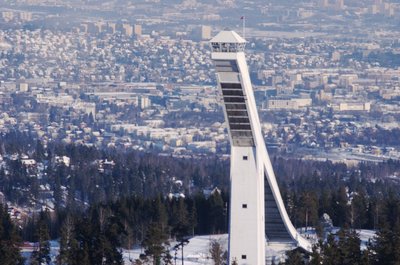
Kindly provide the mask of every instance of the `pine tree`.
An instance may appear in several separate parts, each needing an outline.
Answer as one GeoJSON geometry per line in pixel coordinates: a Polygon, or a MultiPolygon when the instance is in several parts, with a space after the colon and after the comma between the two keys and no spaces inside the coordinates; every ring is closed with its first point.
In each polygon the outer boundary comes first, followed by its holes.
{"type": "Polygon", "coordinates": [[[338,245],[340,252],[341,260],[341,264],[344,265],[353,265],[360,264],[361,258],[360,244],[361,242],[359,236],[355,230],[343,229],[341,229],[338,234],[339,240],[338,245]]]}
{"type": "Polygon", "coordinates": [[[302,254],[298,249],[295,249],[291,251],[286,252],[287,256],[287,257],[284,264],[287,265],[305,265],[305,263],[304,258],[302,254]]]}
{"type": "Polygon", "coordinates": [[[373,263],[373,253],[370,248],[371,245],[370,240],[367,244],[367,248],[362,251],[362,254],[360,264],[365,265],[372,265],[373,263]]]}
{"type": "Polygon", "coordinates": [[[208,219],[211,234],[215,234],[222,233],[226,231],[226,222],[224,212],[224,202],[221,195],[219,191],[215,190],[212,194],[208,199],[209,206],[208,219]]]}
{"type": "Polygon", "coordinates": [[[51,259],[50,256],[50,241],[49,243],[50,237],[48,227],[46,222],[46,218],[47,212],[41,212],[40,215],[39,220],[37,224],[36,236],[37,244],[37,249],[32,253],[31,258],[31,264],[34,265],[39,264],[37,265],[46,264],[50,264],[51,259]]]}
{"type": "Polygon", "coordinates": [[[118,248],[121,244],[120,239],[120,235],[126,232],[125,231],[121,222],[120,218],[115,216],[108,218],[104,233],[104,237],[105,241],[104,246],[104,257],[107,264],[123,264],[122,254],[118,248]]]}
{"type": "Polygon", "coordinates": [[[368,222],[367,218],[368,206],[368,202],[364,192],[360,191],[357,195],[355,195],[352,201],[351,206],[352,228],[356,228],[360,229],[362,228],[366,228],[367,222],[368,222]]]}
{"type": "Polygon", "coordinates": [[[307,230],[307,226],[311,225],[312,226],[316,225],[318,221],[318,202],[316,194],[312,192],[305,192],[301,194],[300,201],[299,199],[300,204],[297,210],[297,212],[298,218],[302,225],[304,225],[307,230]]]}
{"type": "Polygon", "coordinates": [[[2,265],[20,265],[24,264],[24,260],[21,255],[19,250],[20,238],[18,237],[16,229],[9,216],[7,210],[7,205],[0,204],[0,260],[2,265]]]}
{"type": "Polygon", "coordinates": [[[391,229],[388,224],[384,224],[382,228],[378,231],[371,246],[372,254],[373,252],[372,259],[374,264],[379,264],[398,265],[400,260],[400,223],[396,223],[391,229]]]}
{"type": "Polygon", "coordinates": [[[45,157],[45,149],[41,141],[39,140],[37,140],[36,143],[36,147],[34,157],[38,162],[41,162],[45,157]]]}
{"type": "Polygon", "coordinates": [[[341,265],[341,261],[340,250],[333,234],[329,234],[326,241],[323,245],[321,250],[323,259],[323,264],[330,265],[341,265]]]}
{"type": "Polygon", "coordinates": [[[372,259],[375,264],[381,264],[396,265],[400,264],[400,201],[393,194],[389,194],[389,198],[385,201],[384,210],[384,216],[383,223],[380,228],[375,237],[370,247],[372,254],[373,252],[372,259]]]}
{"type": "Polygon", "coordinates": [[[320,250],[319,250],[323,244],[323,242],[322,241],[318,241],[320,242],[312,247],[311,259],[309,264],[312,265],[319,265],[323,264],[323,260],[320,253],[320,250]]]}
{"type": "Polygon", "coordinates": [[[337,235],[331,234],[328,235],[326,242],[320,241],[318,245],[313,247],[313,251],[311,255],[311,259],[310,264],[313,265],[321,264],[336,265],[357,265],[366,264],[362,262],[364,253],[360,252],[360,245],[361,241],[356,231],[344,228],[337,233],[337,235]],[[318,252],[318,248],[320,248],[320,253],[318,252]]]}
{"type": "Polygon", "coordinates": [[[180,198],[177,203],[174,204],[173,218],[172,231],[173,235],[177,238],[178,241],[182,242],[187,235],[189,234],[190,228],[188,212],[183,198],[180,198]]]}
{"type": "Polygon", "coordinates": [[[400,220],[398,220],[394,226],[393,229],[394,236],[393,241],[393,259],[395,260],[394,264],[396,265],[400,265],[400,220]]]}
{"type": "Polygon", "coordinates": [[[163,232],[167,232],[168,220],[168,215],[165,206],[164,202],[161,197],[162,196],[158,195],[155,201],[152,202],[152,209],[153,207],[152,217],[153,221],[160,224],[163,231],[163,232]]]}
{"type": "Polygon", "coordinates": [[[92,256],[98,254],[98,252],[92,251],[94,242],[96,239],[92,237],[93,233],[91,226],[91,222],[85,216],[83,218],[76,220],[74,226],[73,234],[74,236],[72,240],[70,241],[69,246],[67,262],[68,265],[89,265],[94,263],[99,264],[98,259],[92,261],[92,256]]]}
{"type": "Polygon", "coordinates": [[[167,235],[163,232],[160,224],[158,223],[151,223],[148,227],[145,237],[142,243],[142,247],[146,250],[145,251],[146,256],[148,256],[152,257],[154,265],[160,265],[162,256],[164,255],[167,250],[168,243],[168,239],[167,235]]]}
{"type": "Polygon", "coordinates": [[[168,250],[166,250],[164,255],[162,259],[163,261],[163,265],[172,265],[173,263],[173,258],[171,254],[170,254],[168,250]]]}
{"type": "Polygon", "coordinates": [[[66,220],[64,222],[61,227],[60,248],[59,254],[57,257],[57,264],[60,265],[69,264],[69,258],[71,254],[70,252],[72,244],[72,240],[74,239],[73,228],[74,230],[74,224],[72,218],[73,217],[67,216],[66,220]]]}
{"type": "Polygon", "coordinates": [[[196,235],[195,234],[195,229],[197,226],[197,208],[195,200],[192,201],[192,206],[190,212],[189,221],[191,228],[192,236],[196,235]]]}
{"type": "Polygon", "coordinates": [[[346,188],[343,186],[341,186],[338,191],[336,195],[332,199],[334,200],[332,201],[333,205],[332,206],[334,215],[333,218],[334,224],[341,227],[345,225],[350,223],[349,220],[350,215],[349,214],[350,210],[348,204],[348,200],[346,188]]]}

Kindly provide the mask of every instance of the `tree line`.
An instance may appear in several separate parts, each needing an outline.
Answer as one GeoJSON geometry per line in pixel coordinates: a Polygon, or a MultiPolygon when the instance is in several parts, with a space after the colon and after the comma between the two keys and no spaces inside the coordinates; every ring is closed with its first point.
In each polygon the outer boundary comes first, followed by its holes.
{"type": "MultiPolygon", "coordinates": [[[[41,196],[40,185],[49,184],[56,203],[53,212],[42,212],[29,218],[19,230],[6,222],[2,225],[14,231],[12,237],[4,235],[5,240],[26,240],[38,242],[32,260],[41,263],[47,263],[49,247],[47,243],[50,239],[59,240],[61,246],[59,264],[71,264],[74,259],[87,264],[97,264],[99,260],[119,263],[121,259],[120,247],[142,246],[145,250],[142,262],[148,259],[161,263],[171,259],[167,252],[169,239],[174,238],[183,241],[192,235],[226,233],[229,213],[229,161],[215,157],[180,158],[136,151],[109,149],[99,149],[82,145],[66,145],[58,143],[50,143],[45,146],[26,133],[13,132],[0,135],[0,153],[4,159],[0,171],[0,189],[10,202],[23,206],[39,200],[41,196]],[[12,159],[15,154],[26,154],[43,165],[41,170],[24,167],[21,158],[12,159]],[[56,162],[55,156],[68,156],[71,160],[69,165],[56,162]],[[216,186],[221,189],[208,196],[202,191],[216,186]],[[180,180],[183,185],[176,187],[176,180],[180,180]],[[111,164],[100,163],[111,160],[111,164]],[[185,198],[176,195],[185,194],[185,198]],[[174,194],[171,198],[165,195],[174,194]]],[[[396,223],[399,216],[399,162],[391,160],[378,164],[365,162],[352,167],[339,163],[311,161],[273,157],[272,162],[289,216],[296,227],[313,226],[323,236],[321,217],[326,212],[331,218],[334,225],[350,229],[376,229],[388,236],[385,240],[375,240],[375,247],[387,242],[396,242],[397,235],[387,231],[397,231],[396,223]]],[[[329,249],[324,241],[317,247],[322,259],[328,255],[329,249]]],[[[395,255],[387,249],[397,250],[397,245],[391,245],[384,250],[395,255]]],[[[334,242],[340,244],[340,237],[336,235],[334,242]]],[[[3,218],[7,219],[7,211],[3,209],[3,218]]],[[[377,250],[370,248],[372,253],[381,253],[377,250]]]]}
{"type": "MultiPolygon", "coordinates": [[[[152,199],[133,197],[120,199],[113,202],[99,204],[92,206],[84,212],[71,212],[67,211],[56,213],[45,211],[38,213],[30,225],[22,230],[17,229],[7,213],[7,207],[1,207],[0,214],[0,260],[4,260],[5,264],[24,264],[19,251],[19,247],[23,237],[28,235],[26,229],[30,231],[31,241],[35,242],[35,249],[30,258],[30,264],[50,264],[50,239],[58,240],[60,244],[60,250],[56,260],[56,264],[123,264],[121,248],[129,249],[140,246],[144,250],[139,260],[132,260],[132,264],[173,264],[170,252],[171,248],[170,241],[174,239],[179,242],[184,242],[194,235],[227,233],[227,228],[226,224],[227,218],[225,206],[227,197],[219,192],[215,192],[207,198],[200,194],[191,198],[165,198],[158,196],[152,199]],[[56,229],[56,233],[52,236],[52,229],[56,229]]],[[[361,264],[365,265],[390,264],[397,264],[400,260],[400,200],[399,196],[390,195],[382,201],[384,209],[382,220],[374,238],[361,248],[361,241],[355,229],[351,228],[346,224],[335,234],[328,234],[324,242],[322,234],[319,241],[314,247],[312,253],[306,253],[296,250],[289,252],[285,264],[361,264]]],[[[223,262],[223,252],[219,251],[217,259],[223,262]]]]}
{"type": "Polygon", "coordinates": [[[383,202],[386,213],[383,218],[382,222],[374,237],[363,245],[361,241],[360,236],[355,229],[352,229],[345,225],[336,233],[328,235],[325,241],[321,239],[313,246],[313,250],[311,254],[305,253],[298,249],[288,252],[286,261],[281,263],[287,265],[318,265],[322,264],[339,265],[352,265],[356,264],[361,265],[395,265],[400,263],[400,217],[399,213],[400,209],[400,199],[391,196],[383,202]]]}
{"type": "Polygon", "coordinates": [[[122,198],[112,202],[97,204],[84,211],[73,211],[67,208],[56,212],[43,211],[33,217],[27,225],[20,230],[15,227],[7,213],[7,207],[3,207],[0,216],[6,220],[4,228],[0,230],[8,233],[4,239],[14,243],[4,243],[5,250],[0,252],[0,261],[12,252],[8,249],[13,247],[15,255],[9,258],[14,258],[14,262],[21,258],[18,251],[22,239],[36,242],[35,249],[30,258],[30,264],[50,264],[50,239],[58,240],[60,244],[60,250],[56,264],[122,264],[122,257],[121,248],[129,249],[140,246],[144,249],[143,260],[153,260],[157,265],[163,259],[172,259],[169,255],[169,240],[174,239],[180,242],[194,235],[205,234],[218,234],[227,232],[227,197],[216,189],[209,197],[199,194],[189,198],[165,198],[159,195],[151,199],[135,196],[127,198],[122,198]]]}

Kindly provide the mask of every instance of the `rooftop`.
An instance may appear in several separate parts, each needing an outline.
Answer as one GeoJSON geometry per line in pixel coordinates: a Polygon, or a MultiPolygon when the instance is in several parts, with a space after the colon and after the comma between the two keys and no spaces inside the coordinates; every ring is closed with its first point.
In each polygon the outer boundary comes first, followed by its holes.
{"type": "Polygon", "coordinates": [[[220,31],[215,37],[210,40],[211,43],[246,43],[246,40],[244,39],[235,32],[233,31],[220,31]]]}

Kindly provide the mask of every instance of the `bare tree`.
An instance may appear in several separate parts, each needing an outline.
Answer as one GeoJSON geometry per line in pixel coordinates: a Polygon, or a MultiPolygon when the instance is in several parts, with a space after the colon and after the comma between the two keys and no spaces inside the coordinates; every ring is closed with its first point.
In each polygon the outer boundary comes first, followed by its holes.
{"type": "Polygon", "coordinates": [[[209,252],[214,265],[225,265],[227,264],[226,259],[227,261],[227,251],[223,249],[221,244],[220,241],[214,239],[210,241],[210,245],[209,252]]]}

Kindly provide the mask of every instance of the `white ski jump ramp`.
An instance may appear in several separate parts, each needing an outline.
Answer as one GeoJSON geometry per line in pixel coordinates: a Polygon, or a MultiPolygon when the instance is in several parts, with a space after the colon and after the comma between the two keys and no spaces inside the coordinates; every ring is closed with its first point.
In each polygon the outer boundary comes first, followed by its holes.
{"type": "Polygon", "coordinates": [[[265,250],[266,244],[286,244],[300,247],[311,252],[311,244],[299,234],[290,221],[284,205],[262,134],[260,123],[244,51],[246,41],[233,31],[222,31],[210,41],[212,50],[212,59],[216,68],[218,86],[223,95],[225,120],[227,120],[231,146],[231,166],[230,171],[231,187],[229,236],[229,264],[235,261],[240,265],[265,265],[265,250]]]}

